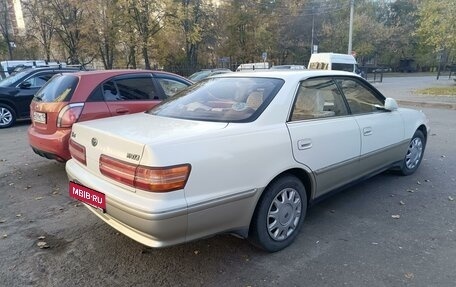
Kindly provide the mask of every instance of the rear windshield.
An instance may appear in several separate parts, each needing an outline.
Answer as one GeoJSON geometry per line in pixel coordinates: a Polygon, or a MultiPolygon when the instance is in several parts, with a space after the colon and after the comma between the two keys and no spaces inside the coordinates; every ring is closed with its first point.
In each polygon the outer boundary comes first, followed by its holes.
{"type": "Polygon", "coordinates": [[[70,101],[72,95],[78,83],[78,77],[73,75],[65,74],[57,74],[50,79],[36,94],[33,101],[48,102],[63,102],[70,101]]]}
{"type": "Polygon", "coordinates": [[[194,120],[222,122],[249,122],[254,120],[263,112],[284,83],[282,79],[249,77],[244,78],[238,77],[229,77],[225,78],[210,78],[197,83],[180,92],[173,97],[169,98],[148,112],[151,114],[161,116],[194,120]]]}

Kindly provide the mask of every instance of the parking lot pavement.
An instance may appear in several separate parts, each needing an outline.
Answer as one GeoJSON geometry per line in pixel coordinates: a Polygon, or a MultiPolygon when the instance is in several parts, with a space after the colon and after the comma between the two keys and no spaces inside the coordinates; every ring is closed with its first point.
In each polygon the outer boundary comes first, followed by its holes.
{"type": "Polygon", "coordinates": [[[153,249],[147,248],[120,234],[99,220],[85,208],[69,198],[67,191],[68,185],[63,164],[43,159],[32,152],[26,140],[27,122],[9,129],[0,129],[0,271],[0,286],[311,286],[454,286],[456,279],[456,197],[455,193],[456,157],[454,145],[456,119],[454,110],[423,109],[430,117],[432,130],[421,167],[414,175],[407,177],[384,173],[335,195],[310,209],[304,225],[295,243],[281,252],[269,254],[257,250],[246,241],[227,235],[222,235],[165,249],[153,249]]]}
{"type": "Polygon", "coordinates": [[[412,76],[408,77],[385,77],[381,83],[373,83],[374,86],[387,97],[391,97],[397,100],[400,105],[420,107],[436,108],[451,109],[456,110],[456,95],[450,96],[434,96],[424,95],[417,93],[418,90],[433,87],[439,87],[454,86],[455,82],[451,79],[445,78],[441,78],[437,81],[435,76],[412,76]]]}

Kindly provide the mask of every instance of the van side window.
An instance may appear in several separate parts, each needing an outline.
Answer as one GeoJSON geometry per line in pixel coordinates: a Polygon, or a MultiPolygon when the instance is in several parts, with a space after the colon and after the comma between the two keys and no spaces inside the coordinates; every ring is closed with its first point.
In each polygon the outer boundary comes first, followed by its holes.
{"type": "Polygon", "coordinates": [[[332,65],[332,70],[337,70],[341,71],[354,72],[354,64],[336,63],[333,62],[332,65]]]}

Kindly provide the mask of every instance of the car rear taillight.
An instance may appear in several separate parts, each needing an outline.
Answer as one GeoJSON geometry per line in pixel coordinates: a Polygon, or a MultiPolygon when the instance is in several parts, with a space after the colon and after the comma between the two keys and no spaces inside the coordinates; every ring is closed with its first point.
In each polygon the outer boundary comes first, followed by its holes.
{"type": "Polygon", "coordinates": [[[57,127],[62,128],[68,128],[72,126],[78,119],[83,109],[84,105],[84,103],[73,103],[64,107],[59,113],[57,120],[57,127]]]}
{"type": "Polygon", "coordinates": [[[69,150],[72,157],[83,164],[86,165],[86,151],[84,146],[77,143],[74,140],[70,139],[69,144],[69,150]]]}
{"type": "Polygon", "coordinates": [[[105,155],[100,156],[99,166],[100,172],[104,175],[117,181],[133,187],[147,191],[156,192],[167,192],[184,188],[190,173],[191,166],[188,164],[166,167],[150,167],[137,165],[115,159],[105,155]]]}

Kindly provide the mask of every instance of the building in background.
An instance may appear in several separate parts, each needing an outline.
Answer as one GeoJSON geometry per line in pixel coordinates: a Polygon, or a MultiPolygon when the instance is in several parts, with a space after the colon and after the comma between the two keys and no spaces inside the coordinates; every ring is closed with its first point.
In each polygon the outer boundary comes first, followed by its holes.
{"type": "Polygon", "coordinates": [[[20,0],[0,0],[0,26],[2,35],[5,36],[4,34],[7,32],[12,36],[17,35],[23,35],[25,32],[25,23],[22,10],[22,5],[20,0]]]}

